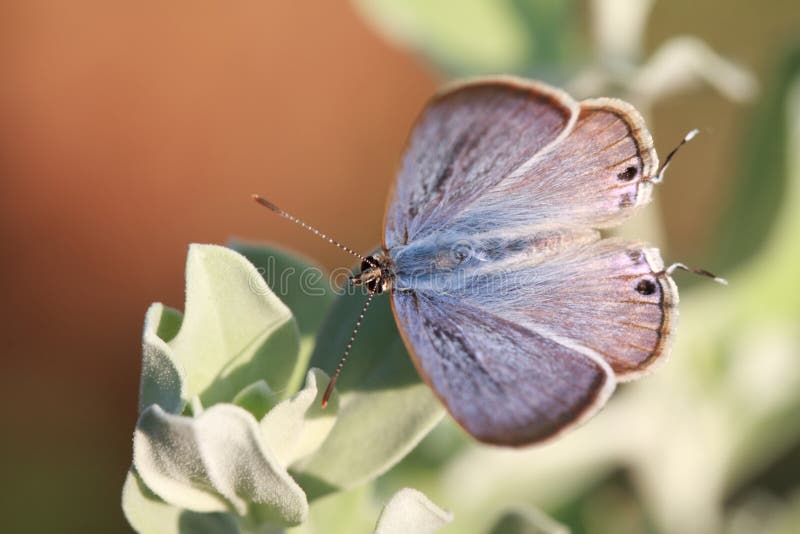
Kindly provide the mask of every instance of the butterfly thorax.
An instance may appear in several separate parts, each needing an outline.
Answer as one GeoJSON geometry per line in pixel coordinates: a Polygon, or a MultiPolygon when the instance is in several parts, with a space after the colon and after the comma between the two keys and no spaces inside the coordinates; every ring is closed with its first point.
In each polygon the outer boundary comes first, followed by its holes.
{"type": "Polygon", "coordinates": [[[395,279],[394,263],[388,255],[380,253],[369,256],[360,265],[361,272],[355,275],[351,279],[352,285],[365,285],[370,292],[375,293],[382,293],[391,289],[395,279]]]}

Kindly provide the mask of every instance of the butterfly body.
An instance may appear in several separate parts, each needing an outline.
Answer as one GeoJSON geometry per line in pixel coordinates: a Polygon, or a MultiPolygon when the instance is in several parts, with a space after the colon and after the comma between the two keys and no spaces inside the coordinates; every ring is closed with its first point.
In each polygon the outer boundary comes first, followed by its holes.
{"type": "Polygon", "coordinates": [[[532,228],[530,233],[518,232],[507,234],[503,232],[490,232],[474,235],[457,232],[443,232],[410,244],[396,246],[385,252],[391,260],[395,289],[400,290],[416,290],[437,289],[441,291],[456,290],[471,278],[505,272],[517,265],[526,264],[531,265],[545,261],[559,252],[576,244],[592,240],[597,234],[594,230],[532,228]]]}

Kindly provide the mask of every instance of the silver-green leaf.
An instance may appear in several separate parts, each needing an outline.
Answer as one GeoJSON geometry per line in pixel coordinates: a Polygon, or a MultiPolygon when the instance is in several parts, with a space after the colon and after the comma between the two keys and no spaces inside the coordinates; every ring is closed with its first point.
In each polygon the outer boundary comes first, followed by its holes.
{"type": "Polygon", "coordinates": [[[290,392],[296,390],[301,384],[308,361],[313,351],[315,338],[335,297],[331,287],[329,273],[314,261],[274,245],[266,245],[240,240],[231,240],[228,246],[245,256],[256,268],[270,288],[292,312],[297,322],[301,338],[301,346],[298,365],[289,385],[290,392]]]}
{"type": "Polygon", "coordinates": [[[268,287],[255,267],[241,255],[227,248],[213,245],[192,245],[189,251],[186,270],[186,299],[185,314],[181,328],[170,344],[176,356],[186,370],[189,397],[197,394],[205,407],[220,402],[230,402],[238,392],[258,379],[265,379],[274,391],[288,395],[287,388],[292,376],[303,363],[298,360],[299,336],[297,325],[290,311],[268,287]]]}
{"type": "Polygon", "coordinates": [[[569,534],[569,529],[535,508],[527,506],[518,506],[505,511],[498,519],[489,532],[489,534],[569,534]]]}
{"type": "Polygon", "coordinates": [[[266,382],[262,379],[251,384],[240,391],[233,399],[233,404],[242,407],[251,413],[258,421],[277,404],[277,399],[278,395],[272,390],[266,382]]]}
{"type": "Polygon", "coordinates": [[[422,493],[416,490],[408,488],[403,488],[393,495],[382,511],[375,529],[374,534],[405,534],[409,533],[422,534],[432,534],[453,520],[452,514],[440,508],[431,501],[422,493]]]}
{"type": "Polygon", "coordinates": [[[181,316],[178,311],[164,306],[158,302],[150,306],[145,316],[142,347],[142,369],[140,383],[139,410],[140,415],[149,405],[157,404],[170,413],[180,413],[187,402],[186,372],[167,342],[175,335],[181,323],[181,316]]]}
{"type": "MultiPolygon", "coordinates": [[[[406,351],[395,325],[387,296],[377,296],[367,315],[337,385],[339,400],[339,414],[335,425],[326,440],[316,452],[293,466],[291,470],[312,499],[338,489],[354,488],[382,474],[399,461],[441,420],[444,410],[429,388],[421,381],[406,351]]],[[[348,340],[365,298],[360,295],[342,295],[334,304],[318,338],[311,365],[323,369],[334,369],[348,340]]]]}
{"type": "Polygon", "coordinates": [[[168,414],[156,405],[150,407],[141,415],[134,437],[134,466],[144,482],[156,494],[170,504],[198,512],[233,511],[242,516],[252,513],[259,521],[288,525],[298,524],[304,520],[309,509],[304,492],[289,475],[272,452],[264,445],[257,422],[249,412],[231,404],[219,404],[209,408],[196,418],[168,414]]]}
{"type": "Polygon", "coordinates": [[[274,407],[260,422],[261,429],[264,440],[273,451],[283,465],[289,466],[315,452],[325,440],[336,422],[338,407],[338,395],[334,393],[325,409],[321,408],[321,397],[329,381],[328,375],[318,369],[312,369],[308,373],[305,387],[293,396],[274,407]]]}
{"type": "Polygon", "coordinates": [[[131,470],[127,475],[123,488],[122,497],[122,508],[125,516],[132,528],[141,534],[238,534],[239,530],[233,516],[223,513],[199,513],[181,509],[165,502],[152,492],[144,483],[135,471],[131,470]]]}

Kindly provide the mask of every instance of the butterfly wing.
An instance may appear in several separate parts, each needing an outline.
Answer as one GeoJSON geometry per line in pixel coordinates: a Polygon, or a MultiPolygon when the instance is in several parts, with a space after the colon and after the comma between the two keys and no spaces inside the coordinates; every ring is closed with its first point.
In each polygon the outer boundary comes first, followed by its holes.
{"type": "Polygon", "coordinates": [[[650,200],[658,163],[652,140],[639,113],[627,103],[614,99],[597,99],[581,102],[577,121],[566,136],[485,190],[476,201],[463,207],[448,225],[455,231],[482,231],[497,224],[497,216],[506,228],[523,228],[542,224],[602,228],[618,225],[650,200]]]}
{"type": "Polygon", "coordinates": [[[461,209],[477,200],[484,192],[501,179],[527,163],[531,157],[555,143],[569,131],[578,114],[578,104],[564,92],[546,85],[504,77],[478,80],[456,86],[437,95],[424,110],[413,128],[386,214],[384,237],[384,247],[388,249],[423,237],[449,220],[461,209]]]}
{"type": "Polygon", "coordinates": [[[449,293],[452,298],[529,329],[549,339],[554,339],[583,352],[590,352],[604,359],[612,368],[618,380],[625,381],[642,375],[663,359],[677,320],[678,293],[675,284],[665,272],[658,250],[642,243],[615,238],[568,247],[543,261],[521,261],[501,267],[488,267],[465,278],[463,283],[449,293]]]}
{"type": "Polygon", "coordinates": [[[563,92],[545,85],[505,78],[488,78],[453,88],[430,102],[413,129],[395,189],[389,199],[383,240],[386,249],[422,239],[445,228],[454,233],[475,234],[501,228],[527,234],[537,225],[603,228],[617,225],[651,200],[652,185],[658,169],[658,159],[642,117],[629,103],[604,97],[578,103],[563,92]]]}
{"type": "Polygon", "coordinates": [[[517,324],[441,294],[419,291],[392,293],[392,304],[404,339],[419,372],[441,399],[455,419],[475,438],[488,443],[504,445],[523,445],[547,439],[586,419],[604,404],[616,385],[613,373],[602,359],[582,353],[517,324]]]}
{"type": "Polygon", "coordinates": [[[461,205],[446,224],[450,232],[475,234],[502,227],[511,232],[529,233],[539,226],[608,228],[619,224],[651,200],[653,181],[657,172],[658,162],[651,138],[638,112],[627,103],[613,99],[599,99],[581,102],[577,120],[567,135],[485,189],[480,196],[470,203],[461,205]]]}

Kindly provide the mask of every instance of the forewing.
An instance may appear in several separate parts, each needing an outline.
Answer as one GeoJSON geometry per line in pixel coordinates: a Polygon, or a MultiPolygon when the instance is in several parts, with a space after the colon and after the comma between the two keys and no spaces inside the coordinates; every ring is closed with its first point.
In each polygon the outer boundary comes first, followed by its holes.
{"type": "Polygon", "coordinates": [[[387,208],[383,245],[388,249],[424,237],[433,232],[479,198],[483,193],[519,168],[525,166],[531,158],[564,136],[577,118],[578,104],[564,92],[546,85],[509,78],[494,78],[469,82],[445,91],[433,99],[424,110],[412,130],[399,174],[387,208]]]}
{"type": "Polygon", "coordinates": [[[651,137],[640,115],[631,105],[617,99],[598,99],[581,102],[579,117],[568,135],[483,191],[482,195],[455,216],[448,226],[449,230],[470,234],[488,231],[499,226],[509,229],[519,228],[521,232],[540,225],[554,225],[605,228],[617,225],[650,201],[653,183],[658,167],[658,162],[651,137]]]}
{"type": "Polygon", "coordinates": [[[426,292],[393,292],[392,303],[400,330],[420,374],[444,403],[451,414],[471,435],[484,442],[503,445],[525,445],[552,437],[587,418],[603,405],[613,390],[615,383],[612,371],[602,359],[589,357],[524,327],[443,295],[426,292]]]}
{"type": "Polygon", "coordinates": [[[527,265],[519,264],[508,270],[496,269],[468,279],[455,291],[453,296],[487,312],[523,326],[543,336],[560,341],[580,351],[589,351],[602,357],[610,364],[618,380],[624,381],[638,377],[664,358],[677,318],[678,293],[675,284],[665,272],[658,250],[641,243],[614,238],[570,248],[544,261],[527,265]]]}

